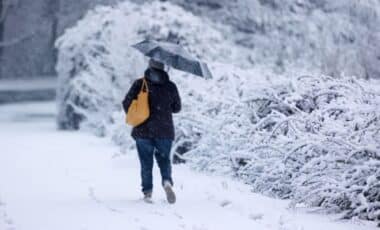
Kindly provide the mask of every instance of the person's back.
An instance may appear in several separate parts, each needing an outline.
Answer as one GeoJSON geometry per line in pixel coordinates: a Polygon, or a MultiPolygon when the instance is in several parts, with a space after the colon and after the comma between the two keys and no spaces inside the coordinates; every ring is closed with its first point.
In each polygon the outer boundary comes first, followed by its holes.
{"type": "MultiPolygon", "coordinates": [[[[137,148],[141,165],[142,189],[146,199],[150,200],[152,193],[153,186],[152,181],[153,156],[154,154],[159,165],[162,178],[162,183],[167,193],[168,202],[175,203],[175,195],[171,188],[173,184],[171,173],[170,150],[175,135],[172,114],[180,111],[181,107],[181,100],[176,86],[169,78],[168,74],[164,71],[163,64],[151,60],[149,67],[145,72],[144,78],[147,82],[150,113],[149,118],[143,123],[133,128],[132,132],[132,136],[136,141],[137,148]]],[[[132,101],[136,98],[142,87],[143,79],[138,79],[133,84],[126,96],[123,102],[123,107],[126,113],[132,101]]]]}
{"type": "MultiPolygon", "coordinates": [[[[134,128],[132,132],[133,138],[163,138],[174,139],[174,128],[172,116],[172,113],[176,113],[180,111],[181,105],[179,94],[176,86],[173,82],[169,80],[168,74],[164,71],[158,69],[150,68],[145,71],[145,79],[147,80],[149,95],[148,93],[150,112],[150,116],[144,123],[134,128]]],[[[124,110],[128,111],[129,106],[140,90],[142,85],[143,80],[138,78],[134,83],[131,89],[131,93],[127,95],[123,103],[124,110]]]]}

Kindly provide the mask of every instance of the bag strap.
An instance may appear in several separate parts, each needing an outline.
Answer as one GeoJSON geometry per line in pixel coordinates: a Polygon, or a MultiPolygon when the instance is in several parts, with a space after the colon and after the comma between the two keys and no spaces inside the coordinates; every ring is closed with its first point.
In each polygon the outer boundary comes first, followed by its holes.
{"type": "Polygon", "coordinates": [[[144,85],[145,87],[145,91],[148,92],[148,85],[146,80],[144,76],[142,79],[142,82],[143,80],[140,92],[143,91],[144,91],[144,85]]]}

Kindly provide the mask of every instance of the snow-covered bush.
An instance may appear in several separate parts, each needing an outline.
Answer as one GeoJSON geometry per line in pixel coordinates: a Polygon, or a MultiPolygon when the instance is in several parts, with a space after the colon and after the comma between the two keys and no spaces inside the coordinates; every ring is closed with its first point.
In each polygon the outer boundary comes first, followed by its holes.
{"type": "Polygon", "coordinates": [[[343,211],[346,217],[358,216],[374,220],[379,219],[380,179],[379,173],[380,159],[380,90],[371,90],[371,85],[352,78],[335,79],[325,76],[317,77],[305,76],[289,79],[277,79],[272,82],[256,79],[263,75],[253,72],[232,70],[234,72],[217,75],[219,84],[201,91],[193,90],[193,97],[187,97],[188,101],[194,100],[191,106],[199,106],[194,110],[186,110],[178,121],[178,127],[185,128],[188,137],[187,142],[193,143],[193,148],[184,155],[197,168],[236,175],[253,186],[253,190],[282,198],[292,198],[295,205],[300,203],[312,206],[320,206],[332,211],[343,211]],[[213,101],[203,93],[224,96],[213,101]],[[193,124],[185,126],[189,121],[193,124]],[[196,127],[196,132],[190,133],[196,127]]]}
{"type": "Polygon", "coordinates": [[[239,50],[231,50],[228,41],[225,41],[221,33],[200,18],[186,12],[182,8],[166,3],[154,3],[142,5],[137,5],[129,2],[125,2],[116,8],[106,7],[98,7],[94,10],[89,12],[76,26],[68,30],[56,43],[59,50],[59,60],[57,66],[57,71],[59,75],[58,101],[60,102],[58,123],[61,128],[79,128],[79,123],[83,120],[92,125],[96,126],[104,132],[104,125],[109,123],[111,113],[114,109],[114,103],[121,100],[133,79],[141,76],[145,63],[143,56],[129,46],[146,38],[152,38],[158,40],[166,40],[178,42],[198,57],[207,55],[207,59],[216,61],[221,60],[238,59],[243,62],[238,55],[239,50]],[[107,122],[103,123],[104,117],[108,117],[107,122]],[[92,116],[87,116],[89,112],[92,116]]]}
{"type": "Polygon", "coordinates": [[[169,0],[180,4],[190,10],[213,20],[224,24],[231,25],[232,29],[226,33],[232,34],[236,43],[253,51],[249,55],[252,62],[257,64],[264,63],[280,72],[288,70],[293,66],[308,66],[312,68],[318,67],[327,75],[338,76],[343,73],[363,77],[380,78],[379,67],[380,45],[380,2],[376,0],[335,0],[331,1],[321,0],[238,0],[195,0],[191,1],[185,0],[169,0]]]}
{"type": "Polygon", "coordinates": [[[98,134],[109,136],[125,150],[134,148],[129,134],[130,130],[124,123],[124,116],[120,104],[133,79],[141,75],[146,64],[141,54],[130,48],[131,44],[148,37],[160,40],[177,40],[188,50],[209,63],[214,78],[208,81],[174,70],[170,70],[171,79],[176,82],[183,100],[183,111],[175,116],[176,138],[173,150],[175,154],[197,169],[235,176],[252,185],[254,191],[282,198],[291,198],[294,204],[323,207],[328,210],[343,212],[345,217],[359,216],[364,219],[379,220],[380,216],[380,88],[380,83],[376,81],[364,81],[349,77],[335,78],[317,75],[313,76],[303,75],[297,70],[287,76],[276,76],[266,67],[257,65],[253,68],[247,68],[249,60],[241,58],[246,51],[242,50],[221,33],[218,25],[203,20],[169,3],[156,2],[139,6],[128,2],[114,7],[99,7],[92,11],[74,27],[66,32],[58,41],[59,57],[57,68],[60,83],[58,95],[59,112],[58,123],[61,128],[89,128],[98,134]]]}

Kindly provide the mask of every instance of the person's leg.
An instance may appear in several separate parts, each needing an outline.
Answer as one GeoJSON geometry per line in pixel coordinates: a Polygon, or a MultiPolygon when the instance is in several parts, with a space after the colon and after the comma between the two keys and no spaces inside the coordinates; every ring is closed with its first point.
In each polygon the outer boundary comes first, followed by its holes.
{"type": "Polygon", "coordinates": [[[171,167],[170,152],[172,144],[172,140],[168,139],[154,139],[156,151],[155,154],[156,159],[159,166],[162,178],[162,184],[166,194],[167,200],[168,202],[172,204],[176,202],[176,196],[172,188],[173,184],[173,182],[171,172],[171,167]]]}
{"type": "Polygon", "coordinates": [[[138,138],[137,140],[136,138],[136,144],[139,158],[141,167],[141,179],[142,191],[145,195],[146,194],[152,193],[153,185],[152,171],[153,169],[153,161],[154,145],[153,140],[149,139],[142,139],[138,138]]]}
{"type": "Polygon", "coordinates": [[[154,139],[154,145],[157,151],[155,151],[155,157],[157,162],[160,169],[162,180],[162,184],[163,186],[165,181],[166,181],[173,185],[171,165],[170,154],[172,144],[172,140],[168,139],[154,139]]]}

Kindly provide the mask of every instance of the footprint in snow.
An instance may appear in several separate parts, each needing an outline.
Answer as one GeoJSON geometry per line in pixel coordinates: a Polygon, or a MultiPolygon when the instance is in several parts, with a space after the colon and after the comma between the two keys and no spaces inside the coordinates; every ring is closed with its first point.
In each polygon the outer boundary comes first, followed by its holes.
{"type": "Polygon", "coordinates": [[[263,219],[263,216],[265,216],[261,213],[257,213],[255,214],[251,214],[250,213],[249,218],[255,221],[263,219]]]}
{"type": "Polygon", "coordinates": [[[278,229],[281,230],[302,230],[305,228],[302,226],[298,226],[294,224],[291,223],[291,219],[283,216],[282,215],[279,217],[278,224],[278,229]]]}
{"type": "Polygon", "coordinates": [[[162,213],[157,211],[153,211],[155,212],[152,212],[152,214],[159,216],[166,216],[162,213]]]}
{"type": "Polygon", "coordinates": [[[215,195],[212,194],[208,192],[206,192],[207,200],[208,200],[210,201],[215,200],[215,195]]]}
{"type": "Polygon", "coordinates": [[[9,225],[13,225],[13,223],[12,219],[8,218],[6,218],[5,221],[5,223],[9,225]]]}
{"type": "Polygon", "coordinates": [[[221,207],[225,207],[231,205],[232,202],[228,200],[225,200],[221,202],[220,205],[221,207]]]}
{"type": "MultiPolygon", "coordinates": [[[[14,225],[14,224],[13,220],[9,217],[8,216],[8,215],[5,209],[6,204],[4,202],[0,201],[0,208],[1,206],[0,213],[0,221],[2,221],[5,225],[6,226],[7,226],[6,230],[13,230],[15,229],[13,225],[14,225]]],[[[0,224],[1,226],[1,222],[0,224]]]]}
{"type": "Polygon", "coordinates": [[[193,225],[192,228],[192,230],[207,230],[207,228],[203,226],[199,226],[193,225]]]}
{"type": "Polygon", "coordinates": [[[92,200],[96,203],[102,206],[112,212],[119,213],[123,213],[122,211],[109,206],[104,202],[98,198],[95,194],[95,189],[92,187],[88,187],[88,195],[91,200],[92,200]]]}
{"type": "Polygon", "coordinates": [[[226,181],[222,181],[221,186],[222,184],[222,188],[225,190],[228,190],[229,188],[228,183],[226,181]]]}
{"type": "Polygon", "coordinates": [[[182,220],[183,218],[184,220],[183,216],[177,213],[174,213],[174,214],[177,218],[182,220]]]}

